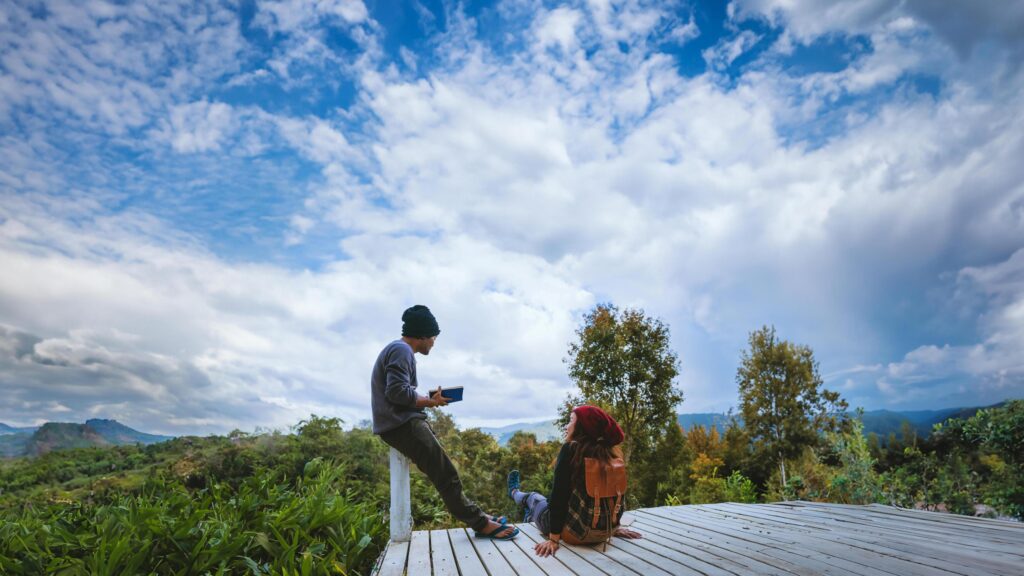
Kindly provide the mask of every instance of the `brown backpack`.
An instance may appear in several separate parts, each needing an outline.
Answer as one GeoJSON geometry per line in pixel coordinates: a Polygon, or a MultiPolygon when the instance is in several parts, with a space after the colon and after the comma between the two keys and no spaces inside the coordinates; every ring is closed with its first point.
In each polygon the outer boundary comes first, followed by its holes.
{"type": "Polygon", "coordinates": [[[567,518],[562,534],[562,539],[571,544],[594,544],[608,541],[618,526],[623,510],[623,500],[626,489],[627,478],[625,462],[618,457],[605,464],[594,458],[585,458],[585,493],[574,487],[570,494],[567,518]]]}

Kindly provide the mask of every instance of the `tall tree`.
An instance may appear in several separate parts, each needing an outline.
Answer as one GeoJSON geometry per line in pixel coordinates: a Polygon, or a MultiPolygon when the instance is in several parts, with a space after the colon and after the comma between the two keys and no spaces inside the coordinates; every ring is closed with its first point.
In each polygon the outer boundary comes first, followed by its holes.
{"type": "Polygon", "coordinates": [[[635,452],[649,452],[676,417],[676,407],[683,401],[683,394],[673,383],[680,370],[677,356],[670,348],[669,326],[637,309],[627,309],[621,312],[611,304],[600,304],[588,313],[577,333],[578,340],[570,344],[566,361],[569,366],[569,377],[579,390],[569,396],[562,410],[562,422],[567,422],[572,407],[582,404],[595,404],[607,409],[620,424],[626,436],[623,449],[627,462],[635,452]]]}
{"type": "Polygon", "coordinates": [[[775,328],[766,326],[751,333],[749,337],[749,349],[743,352],[736,378],[739,390],[742,417],[754,449],[779,469],[783,489],[787,482],[785,460],[795,458],[806,448],[818,445],[825,431],[840,431],[848,426],[847,404],[837,392],[825,390],[812,350],[807,346],[794,344],[777,338],[775,328]]]}

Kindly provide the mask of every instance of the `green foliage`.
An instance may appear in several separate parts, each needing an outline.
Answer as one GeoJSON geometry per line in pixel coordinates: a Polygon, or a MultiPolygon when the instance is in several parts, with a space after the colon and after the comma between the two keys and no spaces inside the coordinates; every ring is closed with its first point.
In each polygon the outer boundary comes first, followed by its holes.
{"type": "Polygon", "coordinates": [[[699,453],[692,463],[690,476],[693,481],[689,499],[691,504],[698,504],[720,502],[725,500],[726,481],[718,476],[718,470],[724,464],[720,458],[709,456],[704,453],[699,453]]]}
{"type": "Polygon", "coordinates": [[[294,488],[270,474],[252,476],[236,488],[219,482],[195,493],[164,477],[150,480],[138,495],[115,495],[104,503],[73,502],[32,505],[15,512],[9,511],[0,526],[0,540],[8,544],[0,552],[0,572],[14,574],[55,574],[112,575],[145,573],[164,574],[342,574],[367,572],[386,542],[387,530],[383,514],[343,491],[344,469],[314,461],[294,488]]]}
{"type": "Polygon", "coordinates": [[[874,469],[874,461],[868,448],[867,440],[863,434],[863,423],[858,419],[852,421],[851,429],[842,433],[830,432],[827,437],[831,451],[838,457],[840,465],[830,479],[829,492],[829,501],[850,504],[883,503],[880,479],[874,469]]]}
{"type": "Polygon", "coordinates": [[[577,331],[578,340],[570,344],[568,351],[569,376],[579,391],[568,398],[562,409],[561,422],[567,424],[571,408],[581,404],[593,404],[608,409],[622,427],[626,437],[623,448],[627,462],[631,462],[634,451],[647,456],[669,424],[675,421],[675,408],[683,399],[682,392],[673,384],[679,370],[678,358],[670,348],[669,327],[659,320],[647,317],[642,310],[630,309],[621,312],[613,305],[598,305],[585,316],[583,324],[577,331]]]}
{"type": "Polygon", "coordinates": [[[688,476],[692,455],[686,443],[686,438],[678,424],[671,422],[653,450],[651,457],[642,461],[635,459],[630,471],[641,495],[646,495],[656,503],[664,502],[669,495],[680,495],[689,491],[688,476]]]}
{"type": "Polygon", "coordinates": [[[749,350],[744,351],[736,376],[743,420],[754,449],[761,457],[779,468],[781,485],[787,485],[786,461],[798,456],[808,447],[817,446],[822,432],[841,430],[848,404],[837,393],[823,389],[817,363],[810,348],[777,339],[774,327],[766,327],[751,333],[749,339],[749,350]]]}
{"type": "MultiPolygon", "coordinates": [[[[1024,400],[1014,400],[999,408],[982,410],[965,421],[950,421],[947,430],[980,452],[979,461],[982,466],[982,473],[989,480],[981,490],[985,503],[1009,515],[1024,520],[1024,400]]],[[[938,426],[940,433],[943,428],[938,426]]]]}
{"type": "Polygon", "coordinates": [[[736,469],[725,481],[724,494],[724,499],[729,502],[748,503],[753,503],[757,502],[757,494],[755,485],[751,480],[745,477],[736,469]]]}

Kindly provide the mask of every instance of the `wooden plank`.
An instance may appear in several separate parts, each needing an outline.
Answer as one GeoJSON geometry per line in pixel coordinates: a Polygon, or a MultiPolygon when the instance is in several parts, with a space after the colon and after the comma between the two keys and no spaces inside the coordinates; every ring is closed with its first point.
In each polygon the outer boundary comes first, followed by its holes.
{"type": "Polygon", "coordinates": [[[799,556],[817,559],[823,562],[850,570],[886,572],[893,574],[910,574],[918,576],[929,576],[936,573],[957,574],[948,570],[932,568],[901,558],[872,547],[849,542],[840,542],[805,531],[799,534],[769,524],[757,529],[751,525],[752,517],[744,517],[733,513],[721,512],[708,507],[690,506],[689,509],[670,509],[670,513],[688,518],[713,522],[720,526],[757,532],[757,537],[764,538],[769,546],[776,547],[778,539],[796,539],[789,548],[796,550],[799,556]],[[858,565],[863,568],[852,568],[851,564],[858,565]]]}
{"type": "Polygon", "coordinates": [[[808,508],[794,509],[786,507],[774,507],[767,513],[779,516],[799,517],[808,522],[816,521],[820,523],[834,522],[851,531],[865,532],[886,535],[890,537],[939,544],[944,547],[952,546],[982,556],[988,556],[993,553],[1004,554],[1013,559],[1024,559],[1024,555],[1015,552],[1024,548],[1024,533],[1015,545],[1007,548],[992,547],[981,553],[978,548],[985,548],[986,542],[974,542],[979,539],[974,529],[966,526],[948,526],[943,529],[923,530],[915,526],[853,514],[819,508],[808,508]]]}
{"type": "Polygon", "coordinates": [[[480,557],[470,541],[470,537],[465,528],[448,529],[448,536],[451,543],[454,556],[458,569],[459,574],[463,576],[487,576],[487,572],[480,557]]]}
{"type": "Polygon", "coordinates": [[[424,575],[431,574],[431,570],[429,532],[425,531],[414,531],[411,536],[407,566],[407,574],[420,574],[424,575]]]}
{"type": "MultiPolygon", "coordinates": [[[[644,537],[636,542],[640,545],[645,541],[660,547],[681,552],[714,567],[713,571],[701,568],[704,572],[715,573],[722,571],[738,574],[775,574],[780,572],[778,567],[746,557],[732,549],[722,546],[715,546],[705,541],[686,537],[655,526],[653,522],[638,520],[635,525],[635,529],[643,533],[644,537]]],[[[815,573],[808,571],[807,576],[815,573]]]]}
{"type": "MultiPolygon", "coordinates": [[[[603,576],[606,574],[588,562],[574,550],[574,547],[562,544],[554,556],[573,573],[578,576],[603,576]]],[[[546,539],[533,524],[518,524],[523,536],[527,538],[529,542],[523,541],[532,549],[533,545],[546,539]]]]}
{"type": "MultiPolygon", "coordinates": [[[[592,546],[574,546],[563,544],[556,556],[565,552],[569,552],[577,556],[591,566],[610,576],[638,576],[646,573],[637,571],[636,567],[644,563],[638,563],[628,554],[623,555],[619,552],[610,556],[599,551],[592,546]]],[[[521,530],[529,531],[538,542],[541,537],[535,527],[523,524],[519,526],[521,530]]]]}
{"type": "MultiPolygon", "coordinates": [[[[842,533],[843,538],[860,542],[879,548],[891,549],[908,557],[914,557],[921,563],[937,567],[958,566],[957,572],[975,573],[979,567],[995,574],[1017,575],[1024,556],[978,551],[978,546],[963,534],[952,531],[943,538],[939,539],[901,531],[896,531],[868,520],[862,520],[855,517],[849,518],[840,514],[820,509],[794,509],[787,507],[779,507],[763,513],[791,517],[798,517],[808,524],[825,530],[842,533]]],[[[720,505],[731,510],[743,505],[720,505]]],[[[1024,549],[1024,538],[1021,545],[1024,549]]]]}
{"type": "Polygon", "coordinates": [[[890,513],[895,515],[910,514],[923,518],[931,517],[942,522],[949,518],[968,523],[974,523],[988,527],[994,527],[1017,533],[1024,533],[1024,524],[1016,521],[996,518],[989,518],[961,515],[944,512],[928,510],[907,509],[889,505],[873,503],[867,506],[873,510],[890,513]]]}
{"type": "Polygon", "coordinates": [[[895,521],[905,525],[913,525],[925,529],[933,529],[946,527],[952,524],[968,526],[995,539],[1011,538],[1006,543],[1013,543],[1019,536],[1020,532],[1024,532],[1024,528],[1017,531],[1008,527],[1005,522],[991,521],[946,513],[901,509],[885,506],[867,506],[843,505],[824,503],[808,503],[802,502],[806,507],[824,509],[838,513],[859,513],[873,519],[880,520],[895,521]]]}
{"type": "Polygon", "coordinates": [[[634,555],[620,547],[612,545],[604,546],[597,545],[591,549],[599,552],[604,556],[644,576],[657,575],[671,576],[671,573],[659,567],[651,561],[640,556],[634,555]]]}
{"type": "Polygon", "coordinates": [[[700,576],[704,573],[708,576],[732,576],[732,574],[715,566],[668,548],[659,546],[648,541],[640,545],[641,538],[637,540],[617,539],[613,538],[608,547],[620,548],[625,552],[655,565],[677,576],[700,576]]]}
{"type": "Polygon", "coordinates": [[[772,507],[777,508],[795,509],[803,511],[816,511],[820,513],[837,514],[872,521],[879,521],[907,527],[913,526],[917,529],[932,531],[942,531],[951,529],[960,530],[971,530],[979,534],[983,534],[988,538],[1012,543],[1024,537],[1024,530],[1017,532],[1005,528],[999,525],[986,525],[977,520],[968,523],[957,519],[955,515],[947,514],[947,518],[922,516],[915,511],[888,511],[865,506],[842,506],[838,505],[820,506],[802,506],[798,507],[773,504],[772,507]]]}
{"type": "Polygon", "coordinates": [[[739,564],[718,556],[709,550],[710,546],[700,547],[689,546],[682,542],[675,541],[671,538],[665,538],[661,535],[648,530],[647,531],[637,530],[642,533],[644,537],[633,540],[620,540],[646,549],[655,556],[664,557],[684,565],[709,576],[723,576],[731,574],[742,574],[751,572],[750,567],[739,564]]]}
{"type": "Polygon", "coordinates": [[[610,576],[635,576],[644,574],[629,566],[620,562],[614,558],[602,553],[591,546],[584,545],[578,546],[566,545],[566,550],[570,549],[592,565],[598,568],[610,576]]]}
{"type": "Polygon", "coordinates": [[[381,562],[374,574],[377,576],[404,576],[406,561],[410,545],[410,542],[389,542],[381,562]]]}
{"type": "MultiPolygon", "coordinates": [[[[801,574],[807,576],[822,574],[888,574],[878,571],[864,571],[858,566],[840,559],[833,559],[829,557],[809,558],[788,552],[787,547],[778,547],[777,543],[766,547],[764,543],[755,539],[748,534],[736,534],[734,530],[714,529],[708,527],[698,528],[688,525],[680,525],[671,520],[651,514],[638,521],[638,525],[648,526],[652,524],[668,532],[683,533],[688,537],[723,550],[732,552],[746,559],[745,563],[757,562],[769,566],[768,573],[801,574]]],[[[758,572],[766,570],[760,567],[758,572]]]]}
{"type": "Polygon", "coordinates": [[[495,546],[506,560],[511,567],[514,573],[521,576],[542,576],[544,573],[537,565],[532,558],[524,553],[514,541],[506,540],[491,540],[495,546]]]}
{"type": "Polygon", "coordinates": [[[843,555],[817,551],[811,552],[808,547],[799,545],[798,541],[791,539],[784,539],[761,532],[702,518],[689,519],[673,513],[672,509],[660,508],[651,512],[664,519],[674,518],[685,525],[703,532],[709,532],[745,541],[750,545],[754,545],[758,553],[784,560],[794,565],[812,568],[826,574],[851,574],[881,576],[900,573],[875,568],[848,559],[843,555]]]}
{"type": "MultiPolygon", "coordinates": [[[[821,529],[842,533],[845,537],[855,541],[867,543],[876,548],[892,550],[905,555],[905,544],[918,546],[912,554],[926,564],[945,569],[945,565],[935,563],[959,563],[961,567],[957,572],[971,573],[979,564],[992,563],[994,569],[999,570],[998,564],[1009,562],[1019,563],[1024,557],[1004,549],[995,548],[984,542],[977,542],[969,532],[948,528],[944,531],[929,531],[921,534],[916,528],[908,528],[872,519],[863,520],[856,516],[847,516],[838,512],[830,512],[822,510],[803,510],[795,511],[782,507],[766,507],[755,510],[761,518],[794,520],[821,529]],[[929,549],[937,556],[928,556],[929,549]],[[963,559],[958,562],[954,557],[963,559]]],[[[730,504],[718,504],[716,508],[742,513],[748,505],[730,504]]],[[[1020,543],[1014,550],[1020,550],[1024,543],[1024,537],[1020,543]]]]}
{"type": "MultiPolygon", "coordinates": [[[[797,515],[808,525],[835,534],[837,539],[858,543],[880,551],[890,551],[894,554],[919,563],[941,569],[946,569],[963,574],[974,574],[980,568],[995,574],[1018,575],[1021,559],[1002,559],[991,553],[986,554],[977,552],[973,547],[956,541],[965,536],[951,533],[940,539],[923,537],[910,533],[892,531],[883,526],[856,523],[852,520],[844,520],[840,515],[824,512],[773,510],[759,510],[762,515],[774,517],[781,516],[792,518],[797,515]]],[[[721,505],[722,508],[733,509],[740,505],[721,505]]]]}
{"type": "Polygon", "coordinates": [[[734,514],[723,515],[702,507],[691,507],[685,510],[670,510],[671,514],[687,517],[696,522],[706,522],[726,530],[742,531],[756,540],[762,540],[770,547],[763,552],[775,555],[779,549],[793,550],[798,557],[815,558],[832,565],[853,572],[873,574],[877,573],[926,575],[935,571],[927,571],[922,567],[883,555],[871,550],[859,550],[844,542],[818,537],[806,528],[796,528],[797,532],[780,525],[776,525],[734,514]]]}
{"type": "Polygon", "coordinates": [[[911,530],[922,533],[942,535],[952,531],[963,534],[963,531],[970,531],[980,543],[991,549],[1012,550],[1020,547],[1020,543],[1024,540],[1024,531],[1016,532],[999,527],[993,527],[958,521],[951,518],[945,521],[940,518],[923,517],[910,509],[900,515],[871,508],[855,509],[820,506],[811,508],[823,513],[851,518],[851,517],[874,523],[883,523],[889,526],[898,526],[905,530],[911,530]]]}
{"type": "Polygon", "coordinates": [[[458,576],[459,572],[455,560],[454,554],[448,534],[447,530],[430,530],[430,539],[431,563],[434,576],[458,576]]]}
{"type": "Polygon", "coordinates": [[[410,460],[394,448],[390,448],[389,455],[390,499],[390,540],[395,541],[410,541],[413,523],[411,512],[410,485],[410,460]]]}
{"type": "Polygon", "coordinates": [[[513,540],[523,553],[531,559],[543,572],[549,576],[573,576],[572,571],[563,563],[560,560],[558,552],[551,556],[545,557],[541,557],[535,554],[534,546],[535,542],[530,537],[525,535],[522,530],[525,525],[520,525],[520,536],[513,540]]]}
{"type": "MultiPolygon", "coordinates": [[[[490,539],[476,538],[471,531],[467,531],[467,538],[476,551],[486,569],[491,576],[516,576],[516,574],[505,558],[490,539]]],[[[413,576],[411,572],[409,576],[413,576]]]]}

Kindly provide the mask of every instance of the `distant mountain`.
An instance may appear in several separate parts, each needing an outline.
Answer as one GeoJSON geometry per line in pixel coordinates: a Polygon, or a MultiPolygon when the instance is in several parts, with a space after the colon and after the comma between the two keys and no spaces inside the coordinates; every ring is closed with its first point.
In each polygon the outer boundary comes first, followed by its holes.
{"type": "Polygon", "coordinates": [[[98,446],[108,446],[112,444],[86,424],[48,422],[39,428],[30,438],[27,444],[26,451],[28,455],[36,456],[44,454],[54,450],[98,446]]]}
{"type": "Polygon", "coordinates": [[[687,414],[677,414],[677,421],[680,427],[685,431],[696,426],[702,426],[706,429],[710,429],[713,425],[717,429],[720,434],[724,434],[725,430],[729,423],[729,419],[727,415],[722,413],[691,413],[687,414]]]}
{"type": "Polygon", "coordinates": [[[562,429],[557,426],[554,420],[546,420],[542,421],[529,423],[519,423],[497,428],[481,428],[482,432],[489,434],[494,437],[500,446],[505,446],[510,438],[517,432],[533,433],[539,442],[561,439],[562,434],[562,429]]]}
{"type": "Polygon", "coordinates": [[[975,415],[979,410],[1003,406],[1006,402],[1001,402],[990,406],[980,407],[952,408],[939,410],[907,411],[896,411],[882,410],[866,411],[862,417],[865,435],[875,432],[884,443],[890,433],[895,433],[897,437],[901,436],[903,423],[908,422],[920,438],[929,437],[934,425],[952,418],[961,419],[967,419],[975,415]]]}
{"type": "Polygon", "coordinates": [[[107,441],[115,445],[132,444],[140,443],[145,445],[166,441],[172,439],[172,436],[157,435],[140,432],[120,423],[115,420],[105,419],[91,419],[86,421],[86,425],[94,430],[107,441]]]}
{"type": "Polygon", "coordinates": [[[0,458],[10,458],[25,455],[27,452],[27,445],[32,435],[28,433],[7,433],[0,436],[0,458]]]}
{"type": "Polygon", "coordinates": [[[31,433],[19,432],[0,435],[0,457],[37,456],[56,450],[85,447],[136,444],[150,444],[169,440],[173,437],[149,434],[137,431],[114,420],[90,419],[85,424],[48,422],[31,433]]]}
{"type": "Polygon", "coordinates": [[[4,423],[0,423],[0,436],[5,435],[11,434],[30,433],[34,432],[38,428],[34,427],[12,427],[4,423]]]}
{"type": "MultiPolygon", "coordinates": [[[[934,424],[943,422],[951,418],[968,419],[981,409],[1003,406],[1004,402],[992,406],[963,408],[953,408],[938,410],[904,411],[874,410],[865,412],[862,417],[865,435],[873,432],[879,436],[884,443],[890,432],[900,435],[904,421],[909,422],[919,437],[926,437],[930,435],[934,424]]],[[[561,439],[562,430],[558,428],[553,420],[539,422],[511,424],[500,428],[481,428],[482,431],[495,437],[500,445],[504,446],[515,432],[521,431],[535,434],[539,442],[561,439]]],[[[698,425],[707,428],[716,427],[720,434],[724,433],[730,419],[725,413],[689,413],[677,415],[677,421],[684,431],[698,425]]]]}

